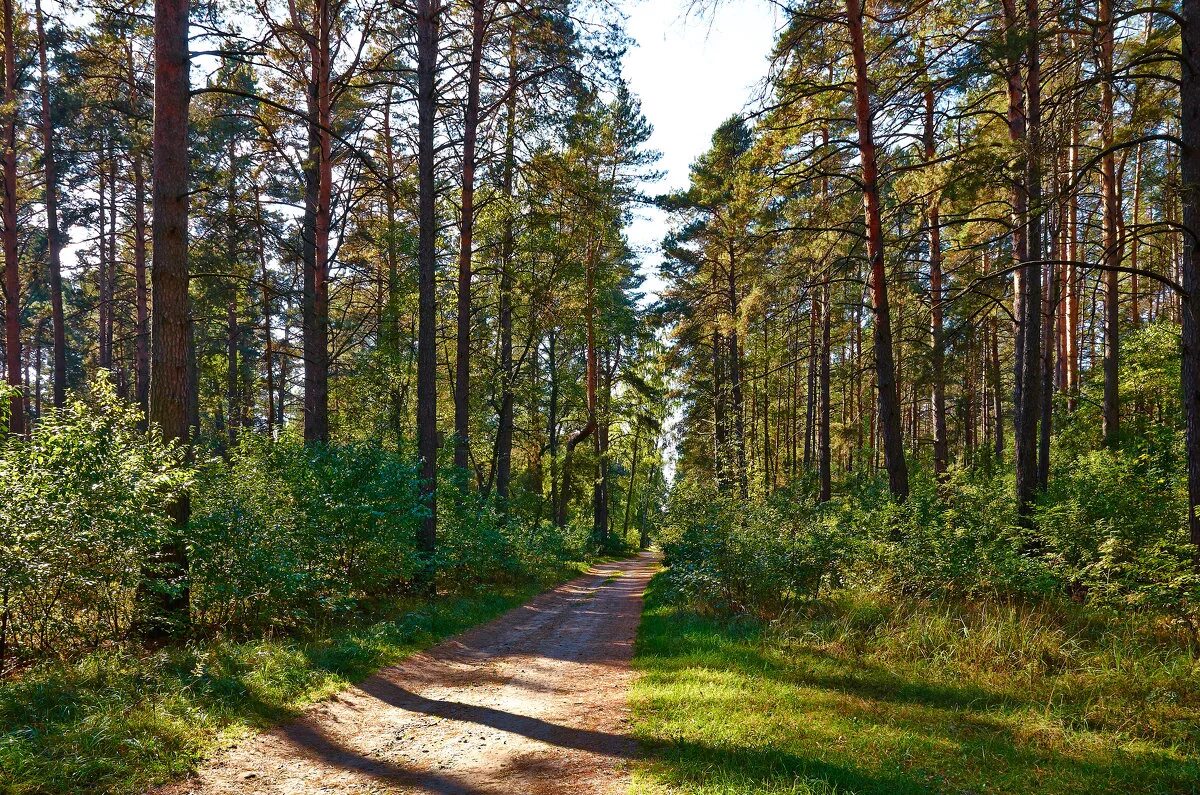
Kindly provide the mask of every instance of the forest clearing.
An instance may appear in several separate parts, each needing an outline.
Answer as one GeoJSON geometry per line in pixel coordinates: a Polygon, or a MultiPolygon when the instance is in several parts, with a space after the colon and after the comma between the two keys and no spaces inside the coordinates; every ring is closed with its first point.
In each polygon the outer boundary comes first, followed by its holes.
{"type": "Polygon", "coordinates": [[[1200,0],[617,0],[0,0],[0,359],[0,795],[268,793],[627,793],[631,795],[1200,794],[1200,0]]]}

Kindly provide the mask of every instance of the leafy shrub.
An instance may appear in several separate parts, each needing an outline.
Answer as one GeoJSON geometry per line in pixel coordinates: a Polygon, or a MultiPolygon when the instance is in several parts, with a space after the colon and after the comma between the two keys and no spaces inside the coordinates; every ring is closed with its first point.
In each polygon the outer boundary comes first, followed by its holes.
{"type": "Polygon", "coordinates": [[[272,442],[247,434],[226,460],[214,460],[203,467],[195,491],[191,532],[194,612],[198,621],[213,628],[242,630],[255,627],[296,625],[337,615],[404,586],[417,569],[415,538],[422,511],[416,489],[416,471],[411,463],[377,445],[361,444],[342,446],[306,444],[290,436],[272,442]]]}
{"type": "Polygon", "coordinates": [[[839,527],[809,505],[785,498],[774,500],[745,500],[695,483],[683,483],[672,492],[667,518],[659,536],[670,567],[669,576],[672,585],[691,602],[710,608],[750,612],[765,616],[776,615],[799,603],[816,597],[824,586],[836,581],[850,547],[839,527]]]}
{"type": "Polygon", "coordinates": [[[1120,607],[1152,608],[1191,622],[1200,606],[1200,576],[1194,566],[1194,551],[1187,537],[1185,483],[1160,456],[1137,450],[1098,450],[1081,455],[1053,479],[1038,515],[1038,528],[1048,547],[1047,555],[1077,593],[1086,595],[1090,600],[1120,607]]]}
{"type": "Polygon", "coordinates": [[[843,525],[861,527],[871,542],[860,562],[859,573],[883,590],[900,595],[923,596],[970,596],[1019,593],[1029,595],[1045,593],[1057,587],[1058,580],[1034,551],[1033,535],[1017,524],[1011,486],[1001,478],[975,477],[963,471],[953,472],[949,480],[939,483],[924,470],[912,473],[910,498],[900,506],[885,496],[868,503],[853,495],[839,501],[838,510],[843,525]]]}
{"type": "Polygon", "coordinates": [[[0,443],[0,668],[12,653],[63,654],[123,637],[134,619],[134,595],[150,550],[158,548],[170,523],[165,508],[193,475],[176,447],[163,444],[156,433],[143,430],[141,413],[117,397],[111,383],[100,378],[86,397],[45,414],[32,428],[27,439],[4,438],[0,443]]]}

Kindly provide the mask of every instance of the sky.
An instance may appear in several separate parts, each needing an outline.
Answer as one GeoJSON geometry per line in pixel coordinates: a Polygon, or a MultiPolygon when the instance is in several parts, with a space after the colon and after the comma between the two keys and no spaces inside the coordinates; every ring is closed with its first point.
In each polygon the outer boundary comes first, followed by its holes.
{"type": "MultiPolygon", "coordinates": [[[[686,15],[687,0],[631,0],[625,9],[627,15],[626,32],[636,43],[625,56],[624,74],[632,90],[640,97],[643,112],[654,129],[649,145],[663,155],[657,167],[666,174],[663,180],[645,187],[646,192],[652,195],[687,186],[690,164],[707,149],[713,132],[722,121],[747,107],[768,68],[767,58],[774,42],[777,23],[771,4],[763,0],[728,0],[703,19],[686,15]]],[[[656,210],[643,209],[627,233],[640,252],[648,301],[657,293],[658,246],[667,230],[665,216],[656,210]]]]}

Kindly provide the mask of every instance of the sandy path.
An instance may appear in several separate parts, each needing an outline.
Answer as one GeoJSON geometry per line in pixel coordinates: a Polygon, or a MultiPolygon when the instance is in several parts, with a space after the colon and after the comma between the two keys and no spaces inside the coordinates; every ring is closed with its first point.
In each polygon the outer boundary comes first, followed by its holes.
{"type": "Polygon", "coordinates": [[[271,793],[294,795],[313,793],[615,793],[625,791],[627,761],[637,750],[626,734],[628,719],[626,693],[632,677],[629,665],[642,606],[642,594],[658,563],[648,555],[637,559],[601,565],[585,575],[544,594],[496,620],[414,656],[313,707],[301,719],[248,739],[222,754],[189,780],[163,791],[175,795],[271,793]]]}

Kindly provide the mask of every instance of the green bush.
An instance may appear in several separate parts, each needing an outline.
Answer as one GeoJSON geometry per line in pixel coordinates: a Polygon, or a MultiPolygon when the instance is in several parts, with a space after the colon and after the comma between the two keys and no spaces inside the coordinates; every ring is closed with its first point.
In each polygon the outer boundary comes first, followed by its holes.
{"type": "Polygon", "coordinates": [[[5,438],[0,443],[0,669],[16,655],[62,655],[122,638],[135,619],[134,593],[142,579],[149,552],[159,546],[170,523],[164,509],[193,476],[176,447],[162,444],[157,434],[143,431],[141,413],[117,397],[108,380],[96,381],[88,395],[44,416],[32,426],[28,439],[5,438]]]}
{"type": "Polygon", "coordinates": [[[297,625],[338,615],[404,586],[418,569],[414,538],[423,511],[416,492],[417,475],[413,464],[375,444],[340,446],[307,444],[290,436],[272,442],[247,434],[225,459],[206,463],[196,484],[191,528],[194,617],[205,626],[224,630],[297,625]]]}
{"type": "Polygon", "coordinates": [[[750,612],[764,616],[775,615],[819,595],[822,587],[836,582],[851,545],[838,524],[807,503],[797,503],[784,494],[774,500],[747,500],[687,481],[674,489],[660,540],[670,567],[669,583],[691,602],[708,608],[750,612]]]}
{"type": "Polygon", "coordinates": [[[1089,600],[1118,607],[1151,608],[1191,622],[1200,607],[1200,577],[1194,565],[1194,552],[1186,533],[1186,499],[1183,480],[1156,454],[1134,450],[1098,450],[1081,455],[1053,479],[1038,514],[1038,530],[1047,547],[1047,556],[1077,595],[1086,595],[1089,600]]]}
{"type": "Polygon", "coordinates": [[[870,543],[859,560],[858,571],[870,584],[897,595],[969,597],[1002,594],[1041,595],[1057,587],[1059,581],[1043,559],[1034,553],[1034,535],[1017,523],[1011,485],[998,477],[974,476],[959,470],[941,483],[921,469],[912,473],[910,498],[900,506],[884,495],[869,503],[852,494],[836,504],[843,525],[861,528],[870,543]]]}
{"type": "Polygon", "coordinates": [[[789,491],[746,499],[687,481],[675,486],[661,540],[671,567],[669,582],[695,607],[772,616],[822,592],[822,587],[848,585],[898,597],[1000,598],[1051,599],[1066,596],[1098,606],[1146,611],[1184,623],[1195,634],[1200,627],[1200,579],[1186,531],[1186,501],[1181,480],[1164,457],[1131,442],[1128,448],[1086,452],[1057,466],[1030,522],[1017,521],[1010,479],[983,470],[956,470],[940,482],[920,468],[912,472],[910,497],[901,505],[892,500],[882,478],[858,478],[845,492],[821,507],[789,491]]]}

